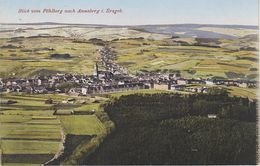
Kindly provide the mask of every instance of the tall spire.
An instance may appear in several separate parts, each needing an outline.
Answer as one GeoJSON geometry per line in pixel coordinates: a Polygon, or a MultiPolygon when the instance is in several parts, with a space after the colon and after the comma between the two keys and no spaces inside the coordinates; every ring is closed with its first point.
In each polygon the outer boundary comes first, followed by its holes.
{"type": "Polygon", "coordinates": [[[93,75],[97,77],[98,79],[99,77],[98,64],[98,63],[97,61],[94,65],[94,71],[93,75]]]}

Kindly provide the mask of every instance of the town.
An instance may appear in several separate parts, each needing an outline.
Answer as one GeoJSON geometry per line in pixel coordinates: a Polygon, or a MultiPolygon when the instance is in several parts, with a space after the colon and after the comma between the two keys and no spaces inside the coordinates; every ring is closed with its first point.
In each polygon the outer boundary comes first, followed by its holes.
{"type": "Polygon", "coordinates": [[[184,78],[178,73],[169,73],[153,72],[134,75],[128,73],[127,69],[115,63],[116,56],[113,52],[110,47],[106,46],[99,50],[100,60],[95,63],[93,75],[66,74],[62,73],[57,73],[56,75],[44,76],[37,76],[27,79],[16,78],[0,79],[0,84],[1,92],[7,93],[14,92],[24,92],[30,94],[60,93],[65,93],[70,95],[83,96],[94,94],[114,92],[143,89],[160,89],[178,91],[184,91],[198,93],[207,93],[207,87],[216,85],[231,86],[235,86],[243,88],[258,88],[258,81],[240,80],[209,79],[190,79],[184,78]]]}

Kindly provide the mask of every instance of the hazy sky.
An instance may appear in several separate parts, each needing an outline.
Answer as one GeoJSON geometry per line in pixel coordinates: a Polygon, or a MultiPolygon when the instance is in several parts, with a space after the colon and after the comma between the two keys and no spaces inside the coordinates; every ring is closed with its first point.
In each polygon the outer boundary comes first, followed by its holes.
{"type": "Polygon", "coordinates": [[[124,25],[143,24],[168,24],[189,23],[212,24],[231,24],[254,25],[258,25],[258,0],[0,0],[0,23],[14,23],[37,22],[54,22],[73,23],[96,24],[124,25]],[[123,12],[115,15],[103,13],[101,14],[64,14],[31,14],[33,13],[19,14],[18,9],[46,9],[44,8],[51,9],[102,9],[106,10],[107,8],[114,9],[122,9],[123,12]]]}

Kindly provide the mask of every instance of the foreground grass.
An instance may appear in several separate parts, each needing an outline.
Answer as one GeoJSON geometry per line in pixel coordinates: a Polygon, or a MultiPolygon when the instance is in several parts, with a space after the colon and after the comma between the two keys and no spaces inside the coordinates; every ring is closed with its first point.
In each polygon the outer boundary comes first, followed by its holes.
{"type": "Polygon", "coordinates": [[[103,125],[98,118],[94,115],[71,115],[69,116],[60,116],[61,122],[64,128],[66,134],[81,135],[96,135],[104,132],[105,129],[104,129],[103,125]]]}
{"type": "Polygon", "coordinates": [[[258,89],[250,88],[252,89],[247,88],[233,87],[228,87],[228,91],[229,91],[231,95],[236,96],[244,97],[247,98],[247,97],[252,99],[256,99],[258,98],[257,93],[258,95],[258,89]]]}
{"type": "Polygon", "coordinates": [[[148,94],[163,93],[170,93],[170,91],[163,90],[151,89],[141,89],[139,90],[134,90],[122,92],[112,93],[108,94],[109,97],[115,98],[119,98],[119,97],[128,95],[133,94],[139,93],[144,94],[148,94]]]}

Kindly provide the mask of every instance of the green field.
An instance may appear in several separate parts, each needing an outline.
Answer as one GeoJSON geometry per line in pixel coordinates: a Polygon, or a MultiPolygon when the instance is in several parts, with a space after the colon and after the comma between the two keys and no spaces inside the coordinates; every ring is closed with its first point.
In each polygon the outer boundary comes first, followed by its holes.
{"type": "Polygon", "coordinates": [[[75,112],[83,111],[84,112],[91,112],[93,110],[99,110],[100,108],[100,104],[98,103],[99,104],[93,103],[95,104],[91,104],[83,105],[74,109],[75,112]]]}
{"type": "Polygon", "coordinates": [[[41,98],[37,95],[33,96],[16,95],[7,94],[2,96],[5,101],[9,99],[17,101],[17,103],[10,105],[1,105],[0,126],[0,139],[1,137],[0,147],[2,151],[4,164],[5,165],[11,162],[15,165],[16,163],[29,164],[28,163],[40,164],[49,160],[53,157],[58,150],[60,145],[61,137],[61,125],[59,119],[52,115],[53,111],[50,110],[51,105],[44,103],[45,98],[41,98]],[[22,158],[26,157],[30,161],[22,161],[18,158],[13,158],[14,155],[18,155],[22,157],[22,158]],[[39,160],[39,157],[35,157],[35,155],[44,155],[47,156],[39,160]]]}
{"type": "Polygon", "coordinates": [[[246,88],[234,87],[229,87],[227,88],[231,95],[236,96],[238,96],[248,98],[246,97],[253,99],[258,99],[258,94],[257,96],[258,92],[259,94],[258,89],[250,89],[246,88]]]}
{"type": "Polygon", "coordinates": [[[97,57],[96,52],[97,47],[89,43],[74,43],[72,39],[68,39],[60,37],[55,37],[51,38],[33,38],[11,39],[0,39],[0,45],[7,45],[11,43],[15,45],[19,45],[23,47],[19,48],[13,48],[9,49],[7,48],[1,49],[0,64],[0,77],[9,77],[14,74],[17,77],[26,77],[45,73],[54,71],[55,72],[77,73],[84,74],[91,74],[93,69],[94,61],[97,57]],[[60,59],[50,58],[49,54],[53,54],[58,52],[59,54],[66,53],[71,55],[71,58],[67,59],[60,59]],[[62,45],[59,43],[63,43],[62,45]]]}
{"type": "Polygon", "coordinates": [[[131,40],[122,40],[114,42],[111,44],[113,48],[118,54],[118,58],[117,62],[122,65],[128,68],[130,72],[134,73],[139,72],[158,71],[167,72],[176,71],[180,71],[183,77],[192,78],[199,78],[197,77],[207,78],[215,76],[226,78],[232,78],[227,72],[232,72],[237,74],[241,74],[243,78],[256,79],[257,69],[255,72],[254,68],[258,68],[257,65],[257,52],[253,51],[232,51],[227,48],[216,48],[197,46],[180,46],[166,45],[165,42],[167,41],[158,41],[136,40],[131,40]]]}
{"type": "Polygon", "coordinates": [[[151,89],[142,89],[140,90],[135,90],[123,92],[113,93],[108,94],[107,96],[110,97],[114,98],[118,98],[122,96],[126,96],[132,94],[139,94],[137,93],[144,94],[149,94],[164,93],[170,93],[170,91],[163,90],[151,89]]]}
{"type": "MultiPolygon", "coordinates": [[[[256,51],[242,50],[233,50],[223,45],[240,41],[232,40],[219,40],[224,47],[217,48],[191,45],[177,45],[172,40],[165,38],[161,38],[156,40],[140,39],[132,39],[128,39],[111,41],[110,45],[117,54],[117,63],[127,68],[133,74],[141,72],[154,71],[161,71],[165,72],[180,71],[183,77],[201,77],[203,78],[214,77],[233,78],[232,74],[236,77],[251,79],[256,79],[258,65],[257,64],[258,57],[256,51]]],[[[95,62],[99,57],[97,50],[101,47],[87,41],[79,42],[76,40],[63,37],[37,37],[32,38],[0,39],[0,46],[6,46],[11,45],[16,47],[4,48],[1,49],[0,58],[0,77],[6,78],[11,76],[22,77],[27,77],[42,74],[61,72],[68,73],[89,74],[93,74],[93,66],[95,62]],[[51,58],[50,55],[56,53],[62,54],[66,53],[72,56],[69,58],[51,58]]],[[[186,41],[186,39],[179,38],[178,41],[186,41]]]]}
{"type": "Polygon", "coordinates": [[[69,116],[60,116],[60,118],[66,134],[81,135],[96,135],[101,133],[105,131],[105,130],[102,123],[99,121],[95,115],[73,115],[69,116]]]}
{"type": "MultiPolygon", "coordinates": [[[[8,99],[17,101],[17,103],[9,105],[1,105],[0,124],[0,146],[3,156],[3,165],[28,164],[41,164],[51,159],[58,151],[61,145],[62,133],[66,134],[81,135],[97,135],[102,134],[105,130],[102,123],[100,121],[95,115],[66,115],[54,116],[53,113],[52,104],[45,104],[44,100],[51,98],[54,100],[54,104],[60,103],[65,100],[72,97],[64,95],[57,95],[53,94],[39,95],[11,94],[2,94],[2,100],[8,100],[8,99]],[[23,158],[28,158],[28,160],[24,160],[23,158]],[[17,155],[20,157],[13,157],[17,155]]],[[[72,104],[72,109],[75,109],[75,112],[79,111],[82,112],[87,112],[92,110],[99,111],[100,104],[106,99],[102,97],[96,97],[92,98],[86,97],[74,97],[76,100],[75,104],[72,104]],[[86,101],[86,104],[79,104],[78,101],[86,101]],[[94,103],[97,99],[101,103],[94,103]]]]}

